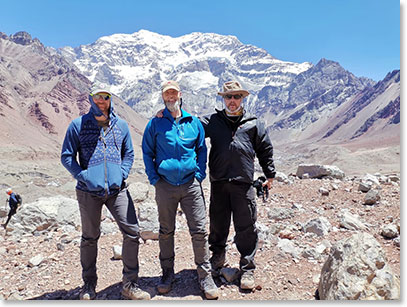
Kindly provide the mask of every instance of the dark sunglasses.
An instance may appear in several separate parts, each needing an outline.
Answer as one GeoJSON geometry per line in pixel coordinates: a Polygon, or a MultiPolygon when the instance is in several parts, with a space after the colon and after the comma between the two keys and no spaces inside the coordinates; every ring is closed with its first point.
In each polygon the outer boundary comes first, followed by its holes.
{"type": "Polygon", "coordinates": [[[241,97],[242,99],[242,95],[240,94],[237,94],[233,95],[225,95],[224,98],[229,99],[227,100],[232,99],[232,97],[236,100],[240,99],[241,97]]]}
{"type": "Polygon", "coordinates": [[[95,94],[91,96],[93,97],[93,98],[97,100],[101,99],[101,98],[105,100],[107,100],[112,96],[108,94],[95,94]]]}

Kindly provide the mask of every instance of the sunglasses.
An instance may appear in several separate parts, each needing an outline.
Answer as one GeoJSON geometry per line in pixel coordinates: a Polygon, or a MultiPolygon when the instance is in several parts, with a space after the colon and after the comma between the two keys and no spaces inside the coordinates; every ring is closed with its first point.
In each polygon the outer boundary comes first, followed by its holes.
{"type": "Polygon", "coordinates": [[[229,100],[233,98],[232,97],[236,100],[240,99],[241,97],[242,99],[242,95],[240,94],[237,94],[233,95],[225,95],[224,98],[229,100]]]}
{"type": "Polygon", "coordinates": [[[98,100],[102,99],[106,100],[110,99],[111,95],[107,94],[93,94],[95,95],[91,95],[94,99],[98,100]]]}

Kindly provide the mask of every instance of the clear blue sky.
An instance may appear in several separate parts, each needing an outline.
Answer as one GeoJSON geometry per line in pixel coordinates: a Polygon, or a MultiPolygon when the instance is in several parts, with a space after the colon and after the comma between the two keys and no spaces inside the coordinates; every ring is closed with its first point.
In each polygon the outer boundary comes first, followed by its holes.
{"type": "Polygon", "coordinates": [[[34,0],[0,0],[1,15],[0,20],[0,31],[10,35],[20,31],[27,31],[47,46],[58,47],[69,46],[76,47],[82,44],[90,44],[102,36],[118,33],[132,33],[144,29],[169,36],[176,37],[195,32],[211,32],[226,35],[235,35],[243,44],[250,44],[265,49],[273,56],[284,61],[317,63],[321,58],[337,61],[346,69],[358,76],[366,76],[377,81],[383,79],[388,72],[400,68],[400,1],[392,0],[218,0],[182,0],[136,0],[34,0]]]}

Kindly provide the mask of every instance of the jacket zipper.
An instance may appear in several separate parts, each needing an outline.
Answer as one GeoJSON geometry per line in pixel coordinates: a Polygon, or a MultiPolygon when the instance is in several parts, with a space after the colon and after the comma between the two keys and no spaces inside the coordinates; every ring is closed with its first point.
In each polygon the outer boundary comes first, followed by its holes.
{"type": "MultiPolygon", "coordinates": [[[[180,136],[179,122],[174,121],[174,122],[176,125],[177,131],[177,135],[178,139],[176,143],[176,148],[178,160],[179,161],[181,160],[179,148],[180,136]]],[[[180,185],[180,167],[178,167],[178,180],[177,185],[180,185]]]]}
{"type": "Polygon", "coordinates": [[[104,161],[104,168],[105,190],[105,195],[107,198],[108,194],[108,190],[107,173],[107,169],[106,152],[106,147],[107,147],[105,139],[103,133],[104,135],[104,131],[102,127],[101,134],[101,140],[103,141],[104,161]]]}

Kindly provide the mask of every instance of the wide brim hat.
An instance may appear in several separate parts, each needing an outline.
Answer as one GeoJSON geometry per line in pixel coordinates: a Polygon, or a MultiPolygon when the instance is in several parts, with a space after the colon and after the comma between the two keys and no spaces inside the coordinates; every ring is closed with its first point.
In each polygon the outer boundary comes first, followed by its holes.
{"type": "Polygon", "coordinates": [[[241,84],[237,81],[229,81],[223,84],[223,92],[218,92],[218,96],[219,95],[223,96],[231,94],[232,95],[237,94],[241,94],[243,98],[248,96],[250,93],[246,90],[242,88],[241,84]]]}

